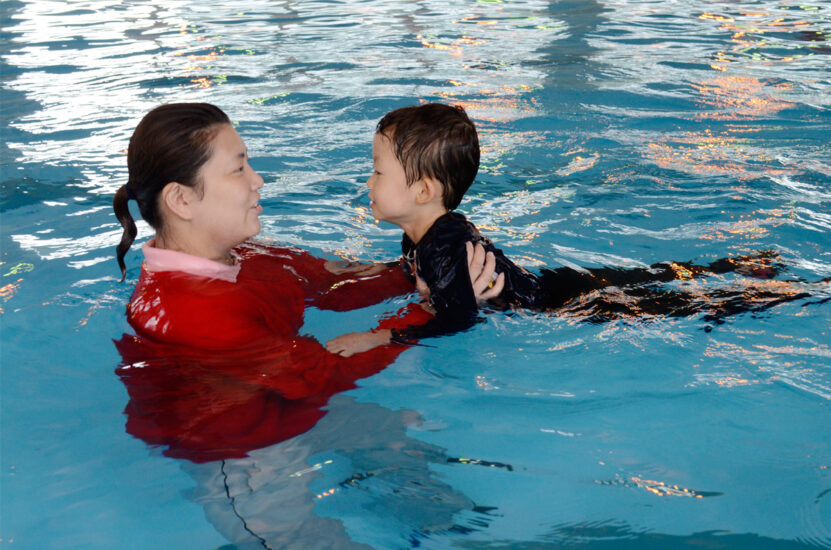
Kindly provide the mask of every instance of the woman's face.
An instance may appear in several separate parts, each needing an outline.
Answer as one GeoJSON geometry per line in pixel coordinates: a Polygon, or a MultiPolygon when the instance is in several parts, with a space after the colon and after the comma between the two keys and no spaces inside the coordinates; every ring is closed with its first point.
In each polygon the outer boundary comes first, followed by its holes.
{"type": "Polygon", "coordinates": [[[200,170],[202,190],[202,197],[194,206],[194,214],[193,221],[198,232],[211,242],[214,247],[228,250],[259,233],[260,229],[259,215],[262,211],[259,201],[260,195],[258,191],[263,185],[263,180],[250,166],[246,147],[242,139],[232,126],[227,124],[222,126],[212,142],[212,155],[200,170]]]}

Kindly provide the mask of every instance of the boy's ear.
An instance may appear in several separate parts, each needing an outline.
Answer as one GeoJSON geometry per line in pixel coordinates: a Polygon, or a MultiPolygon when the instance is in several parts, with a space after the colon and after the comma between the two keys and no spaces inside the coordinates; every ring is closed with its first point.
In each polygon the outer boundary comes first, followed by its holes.
{"type": "Polygon", "coordinates": [[[179,217],[185,220],[190,220],[193,216],[192,207],[194,202],[195,196],[193,189],[177,182],[170,182],[162,189],[162,200],[167,209],[179,217]]]}
{"type": "Polygon", "coordinates": [[[419,204],[425,204],[435,200],[441,202],[443,195],[443,186],[439,181],[429,177],[425,177],[412,184],[418,186],[416,190],[416,199],[419,204]]]}

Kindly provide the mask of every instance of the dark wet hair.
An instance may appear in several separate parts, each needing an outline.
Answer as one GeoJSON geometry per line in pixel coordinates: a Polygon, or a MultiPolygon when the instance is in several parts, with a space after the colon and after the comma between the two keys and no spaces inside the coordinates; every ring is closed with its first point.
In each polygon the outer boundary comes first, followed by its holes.
{"type": "Polygon", "coordinates": [[[222,124],[230,124],[230,120],[224,112],[216,106],[205,103],[175,103],[158,106],[145,115],[136,128],[130,140],[128,150],[128,182],[116,191],[113,201],[113,208],[116,216],[123,228],[123,235],[117,249],[117,260],[122,273],[122,281],[126,275],[124,256],[131,246],[137,234],[136,226],[128,207],[128,200],[136,200],[143,219],[157,231],[161,230],[163,222],[159,208],[159,197],[167,183],[174,182],[200,189],[199,170],[212,154],[211,143],[222,124]]]}
{"type": "Polygon", "coordinates": [[[402,164],[408,186],[426,176],[441,182],[443,189],[443,205],[449,210],[455,209],[474,180],[479,168],[480,152],[476,128],[462,107],[431,103],[425,105],[400,108],[385,115],[377,125],[376,131],[391,140],[396,158],[402,164]]]}

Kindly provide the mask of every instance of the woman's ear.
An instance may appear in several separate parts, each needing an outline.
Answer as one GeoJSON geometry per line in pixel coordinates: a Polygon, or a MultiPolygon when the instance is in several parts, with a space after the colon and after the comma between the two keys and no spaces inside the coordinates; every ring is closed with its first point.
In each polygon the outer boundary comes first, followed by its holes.
{"type": "Polygon", "coordinates": [[[162,201],[165,207],[172,213],[184,220],[190,220],[193,216],[192,207],[194,202],[195,196],[192,189],[177,182],[170,182],[162,189],[162,201]]]}

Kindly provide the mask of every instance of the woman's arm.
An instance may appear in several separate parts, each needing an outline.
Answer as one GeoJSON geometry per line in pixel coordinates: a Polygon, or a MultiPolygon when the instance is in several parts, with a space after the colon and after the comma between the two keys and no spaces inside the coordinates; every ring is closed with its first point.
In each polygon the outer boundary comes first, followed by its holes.
{"type": "Polygon", "coordinates": [[[367,307],[412,291],[412,284],[406,279],[398,262],[386,264],[368,264],[336,261],[317,258],[307,252],[292,248],[282,248],[272,247],[273,251],[281,256],[286,266],[295,271],[304,290],[307,304],[321,309],[337,311],[345,311],[367,307]]]}
{"type": "MultiPolygon", "coordinates": [[[[323,310],[346,311],[366,307],[412,292],[413,284],[406,276],[399,262],[365,264],[357,262],[347,262],[317,258],[307,252],[291,248],[281,249],[274,246],[273,250],[286,255],[287,262],[299,275],[306,291],[306,303],[323,310]]],[[[497,281],[491,278],[495,268],[493,254],[486,254],[481,244],[466,243],[467,267],[477,300],[483,301],[498,296],[504,281],[503,274],[497,281]]]]}
{"type": "MultiPolygon", "coordinates": [[[[455,332],[468,328],[474,323],[470,320],[475,318],[475,310],[472,317],[463,312],[461,320],[451,315],[433,316],[423,316],[421,322],[408,324],[403,327],[384,328],[380,327],[373,331],[348,333],[326,342],[327,351],[347,357],[393,342],[411,343],[420,338],[455,332]]],[[[504,274],[495,275],[495,258],[492,252],[486,253],[481,244],[473,245],[469,241],[465,245],[465,261],[463,267],[457,266],[455,277],[463,274],[467,271],[474,302],[482,302],[498,296],[504,287],[504,274]]],[[[417,278],[417,286],[422,297],[429,300],[429,287],[425,282],[417,278]]]]}

